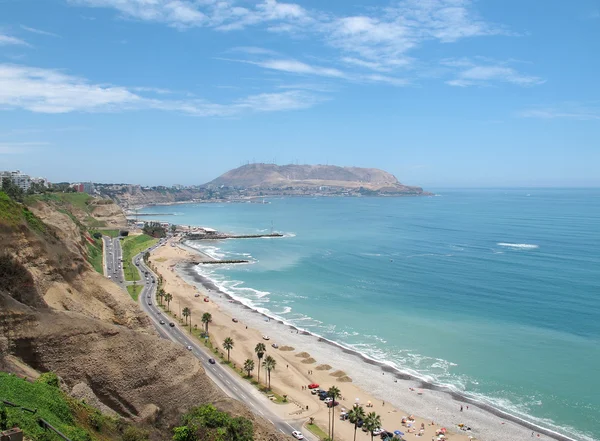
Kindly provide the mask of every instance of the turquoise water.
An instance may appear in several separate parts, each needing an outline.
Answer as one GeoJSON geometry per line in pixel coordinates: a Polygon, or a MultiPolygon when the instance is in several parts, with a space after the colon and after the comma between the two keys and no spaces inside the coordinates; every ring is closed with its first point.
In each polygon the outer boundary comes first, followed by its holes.
{"type": "Polygon", "coordinates": [[[245,303],[306,330],[350,346],[371,357],[438,384],[447,385],[550,428],[580,439],[596,439],[600,426],[600,190],[520,190],[440,190],[437,197],[407,198],[301,198],[271,199],[269,204],[205,204],[147,208],[152,213],[177,213],[177,216],[155,216],[174,223],[208,226],[224,231],[244,233],[270,231],[272,220],[275,230],[287,233],[283,239],[260,239],[195,243],[213,255],[251,259],[254,264],[200,270],[245,303]]]}

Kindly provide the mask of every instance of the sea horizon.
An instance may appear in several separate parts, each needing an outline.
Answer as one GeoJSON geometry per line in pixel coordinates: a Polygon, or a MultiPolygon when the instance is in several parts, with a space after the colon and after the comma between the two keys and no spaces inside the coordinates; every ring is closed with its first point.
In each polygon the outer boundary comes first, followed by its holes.
{"type": "Polygon", "coordinates": [[[248,306],[333,341],[350,347],[409,374],[484,401],[506,412],[577,439],[592,439],[599,428],[593,417],[600,408],[600,401],[589,392],[598,380],[593,376],[600,330],[593,317],[600,307],[593,293],[598,286],[598,258],[592,245],[599,237],[593,226],[599,217],[599,191],[583,189],[538,189],[543,194],[497,194],[497,190],[536,191],[529,188],[469,189],[441,189],[441,198],[268,198],[272,204],[179,204],[176,216],[164,216],[168,222],[206,226],[237,233],[268,231],[273,218],[276,230],[287,234],[283,239],[200,242],[191,244],[201,251],[218,257],[251,259],[252,265],[199,268],[200,273],[248,306]],[[582,190],[576,199],[572,198],[572,190],[582,190]],[[570,379],[568,387],[561,384],[563,377],[570,379]],[[567,302],[562,292],[571,294],[567,302]],[[373,308],[372,298],[380,308],[373,308]]]}

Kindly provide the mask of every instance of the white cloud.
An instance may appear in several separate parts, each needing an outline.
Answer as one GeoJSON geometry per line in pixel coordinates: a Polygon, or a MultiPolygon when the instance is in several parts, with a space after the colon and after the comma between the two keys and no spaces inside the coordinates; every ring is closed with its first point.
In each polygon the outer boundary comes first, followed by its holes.
{"type": "Polygon", "coordinates": [[[31,47],[29,46],[32,46],[25,41],[21,39],[4,34],[0,34],[0,46],[1,46],[13,45],[31,47]]]}
{"type": "Polygon", "coordinates": [[[31,33],[34,33],[40,35],[55,37],[60,37],[60,36],[54,33],[23,25],[21,25],[20,28],[31,33]]]}
{"type": "Polygon", "coordinates": [[[476,62],[486,61],[487,65],[482,65],[467,59],[451,59],[443,60],[441,64],[451,69],[456,69],[455,78],[445,82],[449,85],[459,87],[480,86],[484,86],[488,85],[492,82],[504,82],[522,86],[530,86],[542,84],[545,82],[542,78],[535,76],[520,73],[513,68],[506,65],[508,63],[498,63],[491,60],[479,57],[476,62]]]}
{"type": "Polygon", "coordinates": [[[174,100],[158,99],[154,97],[144,96],[142,92],[148,92],[153,95],[172,92],[167,90],[143,87],[129,89],[124,87],[110,85],[94,84],[84,79],[53,70],[16,65],[0,64],[0,110],[21,109],[42,113],[99,112],[151,109],[180,112],[198,116],[232,116],[247,112],[270,112],[300,109],[310,107],[324,100],[324,98],[301,90],[290,90],[279,93],[265,93],[244,97],[227,104],[220,104],[198,99],[174,100]]]}
{"type": "Polygon", "coordinates": [[[49,145],[49,143],[45,142],[0,142],[0,154],[22,154],[26,153],[30,151],[32,147],[37,147],[49,145]]]}
{"type": "Polygon", "coordinates": [[[554,119],[567,119],[585,121],[595,121],[600,120],[600,108],[592,108],[575,104],[564,104],[561,109],[554,107],[542,107],[523,110],[517,113],[517,116],[525,118],[554,119]]]}

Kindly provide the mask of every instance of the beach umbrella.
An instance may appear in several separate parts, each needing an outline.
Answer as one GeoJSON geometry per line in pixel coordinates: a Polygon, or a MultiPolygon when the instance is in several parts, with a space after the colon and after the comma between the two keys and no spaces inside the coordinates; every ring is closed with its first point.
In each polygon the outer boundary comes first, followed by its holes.
{"type": "Polygon", "coordinates": [[[394,433],[396,435],[403,436],[404,434],[404,433],[398,430],[395,430],[394,433]]]}

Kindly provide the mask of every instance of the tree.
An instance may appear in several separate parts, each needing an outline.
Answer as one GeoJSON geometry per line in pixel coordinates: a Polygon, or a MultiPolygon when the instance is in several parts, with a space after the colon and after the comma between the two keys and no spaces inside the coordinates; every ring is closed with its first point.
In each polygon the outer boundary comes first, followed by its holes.
{"type": "Polygon", "coordinates": [[[366,417],[364,421],[364,425],[366,429],[370,432],[371,436],[371,441],[373,441],[373,435],[374,437],[373,431],[381,426],[381,420],[380,416],[376,413],[374,412],[370,412],[366,417]]]}
{"type": "Polygon", "coordinates": [[[19,202],[23,202],[24,191],[19,187],[8,177],[3,177],[1,184],[2,191],[8,195],[12,199],[19,202]]]}
{"type": "Polygon", "coordinates": [[[266,351],[266,346],[261,342],[257,344],[255,348],[255,352],[259,361],[258,377],[258,381],[260,384],[260,371],[261,361],[266,351]]]}
{"type": "Polygon", "coordinates": [[[361,406],[355,405],[348,413],[348,415],[350,422],[354,424],[354,441],[356,441],[356,433],[358,425],[358,420],[363,420],[364,422],[365,416],[364,408],[361,406]]]}
{"type": "Polygon", "coordinates": [[[158,291],[158,294],[160,301],[161,306],[162,304],[163,299],[166,294],[164,290],[165,289],[160,288],[158,291]]]}
{"type": "Polygon", "coordinates": [[[205,331],[208,335],[209,323],[212,322],[212,315],[209,313],[207,312],[203,314],[201,319],[202,323],[204,323],[205,327],[205,331]]]}
{"type": "Polygon", "coordinates": [[[335,410],[335,403],[336,399],[340,397],[341,393],[339,389],[335,386],[331,386],[327,392],[328,396],[332,398],[331,409],[331,437],[332,441],[334,440],[334,430],[335,410]]]}
{"type": "Polygon", "coordinates": [[[223,343],[223,348],[227,350],[228,358],[228,363],[230,360],[230,350],[233,349],[234,345],[234,342],[232,338],[230,337],[226,337],[223,343]]]}
{"type": "Polygon", "coordinates": [[[187,326],[187,322],[188,318],[191,314],[191,312],[189,308],[188,307],[184,307],[182,313],[182,314],[185,319],[185,322],[187,326]]]}
{"type": "Polygon", "coordinates": [[[268,388],[270,391],[270,374],[272,370],[275,370],[276,364],[276,360],[272,357],[269,354],[265,359],[263,363],[263,367],[267,370],[268,378],[268,388]]]}
{"type": "Polygon", "coordinates": [[[175,233],[176,232],[177,226],[173,224],[173,225],[170,226],[170,229],[171,233],[175,233]]]}
{"type": "Polygon", "coordinates": [[[170,301],[174,300],[172,294],[169,293],[165,293],[164,298],[167,303],[167,308],[169,312],[170,310],[170,301]]]}
{"type": "Polygon", "coordinates": [[[250,359],[246,359],[246,360],[244,363],[243,370],[247,372],[248,379],[249,378],[251,377],[251,373],[254,369],[255,367],[255,365],[254,361],[250,359]]]}
{"type": "Polygon", "coordinates": [[[197,441],[198,439],[196,433],[196,429],[193,425],[191,426],[184,426],[176,427],[172,430],[174,434],[172,440],[175,441],[197,441]]]}

